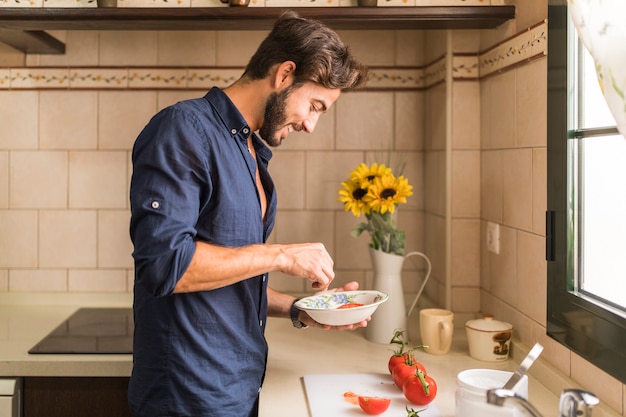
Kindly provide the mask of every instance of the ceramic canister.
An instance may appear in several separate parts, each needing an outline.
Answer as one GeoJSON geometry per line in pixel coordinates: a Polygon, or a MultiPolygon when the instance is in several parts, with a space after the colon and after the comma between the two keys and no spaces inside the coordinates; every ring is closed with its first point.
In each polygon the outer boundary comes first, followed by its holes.
{"type": "MultiPolygon", "coordinates": [[[[455,396],[455,417],[522,417],[526,415],[515,407],[514,403],[506,403],[502,406],[492,405],[487,402],[487,393],[488,389],[502,388],[507,381],[513,374],[512,372],[489,369],[471,369],[460,372],[457,376],[455,396]]],[[[528,377],[524,376],[516,385],[513,390],[521,397],[528,399],[528,377]]]]}
{"type": "Polygon", "coordinates": [[[466,321],[465,326],[467,334],[470,356],[479,360],[494,362],[507,360],[509,355],[510,343],[513,327],[511,324],[495,320],[492,315],[486,315],[481,319],[466,321]]]}

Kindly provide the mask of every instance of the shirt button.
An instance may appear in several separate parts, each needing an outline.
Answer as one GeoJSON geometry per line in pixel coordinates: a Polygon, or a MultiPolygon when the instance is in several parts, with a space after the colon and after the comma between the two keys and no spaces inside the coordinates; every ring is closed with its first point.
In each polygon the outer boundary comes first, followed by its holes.
{"type": "Polygon", "coordinates": [[[158,201],[154,201],[151,203],[151,207],[154,209],[158,209],[160,207],[160,203],[158,201]]]}
{"type": "Polygon", "coordinates": [[[262,281],[265,282],[267,277],[266,275],[263,275],[262,281]]]}
{"type": "Polygon", "coordinates": [[[237,130],[235,129],[231,129],[231,134],[235,135],[237,132],[237,130]]]}
{"type": "Polygon", "coordinates": [[[261,320],[259,322],[261,328],[263,325],[263,320],[261,320]]]}
{"type": "Polygon", "coordinates": [[[244,134],[248,134],[249,133],[249,129],[248,128],[244,128],[243,131],[244,134]]]}

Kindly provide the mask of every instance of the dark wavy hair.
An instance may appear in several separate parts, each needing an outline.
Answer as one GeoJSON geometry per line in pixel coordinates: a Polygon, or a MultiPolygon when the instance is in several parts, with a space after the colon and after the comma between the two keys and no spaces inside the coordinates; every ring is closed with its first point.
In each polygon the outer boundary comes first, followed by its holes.
{"type": "Polygon", "coordinates": [[[307,81],[316,83],[330,89],[338,89],[345,91],[356,89],[365,85],[367,78],[367,67],[354,58],[348,48],[334,31],[318,21],[304,18],[292,11],[287,11],[278,18],[269,34],[263,41],[247,65],[243,77],[256,80],[265,78],[274,65],[287,61],[293,61],[296,65],[294,85],[299,85],[307,81]]]}

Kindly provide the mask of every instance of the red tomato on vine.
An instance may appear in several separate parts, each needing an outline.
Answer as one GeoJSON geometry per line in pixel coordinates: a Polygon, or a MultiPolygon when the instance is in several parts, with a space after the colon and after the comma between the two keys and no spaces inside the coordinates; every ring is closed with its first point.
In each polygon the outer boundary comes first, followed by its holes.
{"type": "Polygon", "coordinates": [[[412,403],[418,405],[427,405],[435,399],[437,392],[437,385],[434,379],[418,369],[414,374],[407,377],[403,383],[402,388],[405,397],[412,403]]]}

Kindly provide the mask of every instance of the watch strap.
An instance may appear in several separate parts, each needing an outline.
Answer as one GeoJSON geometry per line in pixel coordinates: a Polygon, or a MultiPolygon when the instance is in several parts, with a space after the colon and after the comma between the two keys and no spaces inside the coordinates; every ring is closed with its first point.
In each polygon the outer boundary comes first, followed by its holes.
{"type": "Polygon", "coordinates": [[[308,326],[299,320],[299,316],[300,310],[296,307],[295,303],[299,300],[295,299],[291,306],[290,311],[290,318],[294,327],[300,329],[307,328],[308,326]]]}

